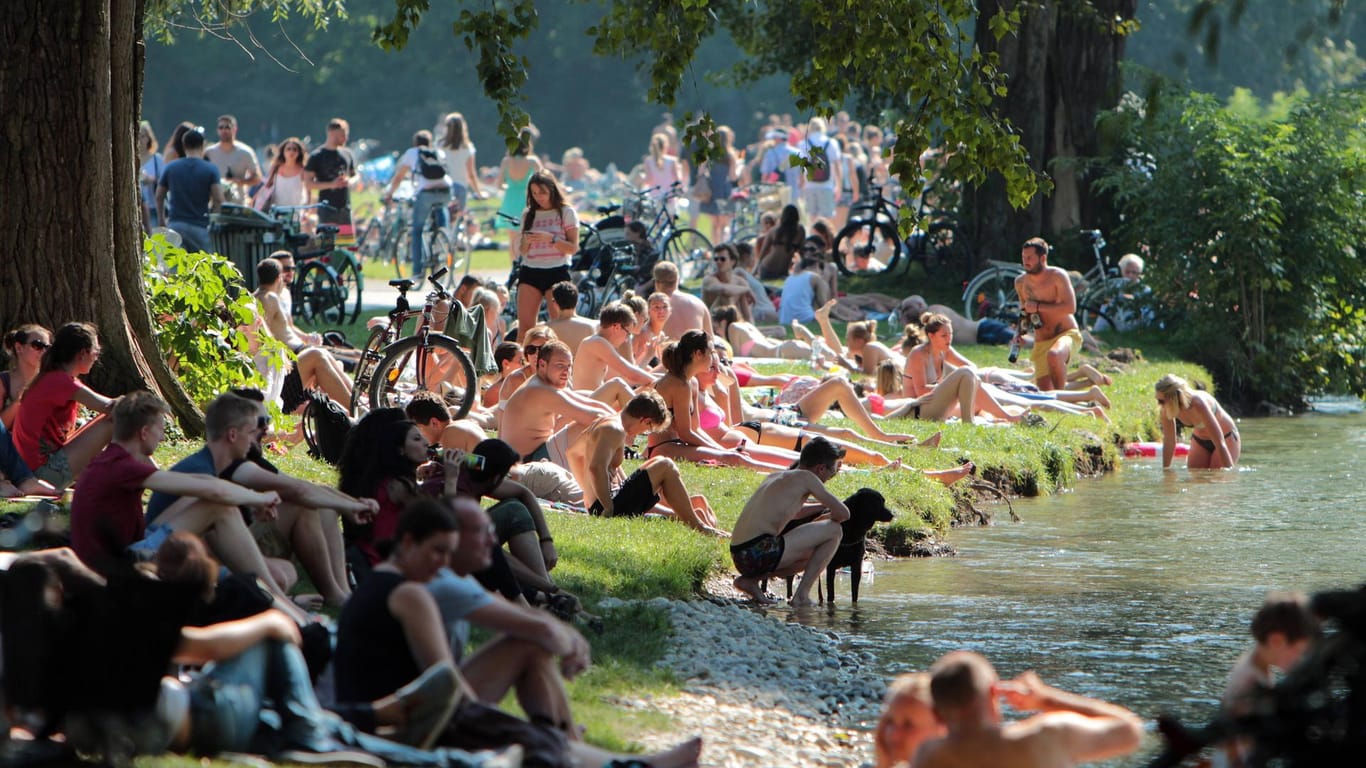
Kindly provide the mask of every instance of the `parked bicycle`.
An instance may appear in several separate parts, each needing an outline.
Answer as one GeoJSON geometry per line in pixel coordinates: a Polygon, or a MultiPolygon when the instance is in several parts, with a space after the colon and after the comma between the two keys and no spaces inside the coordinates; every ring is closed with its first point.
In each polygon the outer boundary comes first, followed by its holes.
{"type": "Polygon", "coordinates": [[[1102,320],[1112,328],[1118,325],[1116,316],[1126,294],[1132,290],[1133,284],[1120,275],[1118,267],[1108,266],[1102,252],[1107,245],[1100,230],[1086,230],[1080,234],[1092,250],[1094,265],[1083,275],[1081,284],[1077,290],[1077,308],[1076,317],[1081,328],[1091,330],[1102,320]]]}
{"type": "Polygon", "coordinates": [[[320,224],[313,235],[302,232],[296,215],[298,211],[322,207],[324,203],[302,206],[273,206],[269,213],[284,222],[286,229],[283,247],[294,253],[297,267],[295,279],[290,285],[294,316],[317,325],[336,325],[342,323],[354,323],[358,318],[362,305],[363,279],[360,262],[350,250],[336,246],[337,226],[320,224]]]}
{"type": "Polygon", "coordinates": [[[729,200],[718,202],[723,213],[728,213],[731,217],[723,233],[723,242],[740,242],[756,239],[759,235],[759,219],[764,211],[781,207],[778,198],[779,185],[762,183],[734,189],[729,200]]]}
{"type": "Polygon", "coordinates": [[[406,277],[409,248],[411,199],[396,198],[383,203],[382,212],[370,220],[357,241],[357,251],[367,261],[374,263],[387,262],[393,267],[395,277],[406,277]]]}
{"type": "Polygon", "coordinates": [[[603,306],[619,299],[636,285],[637,256],[635,246],[624,238],[624,218],[614,215],[619,205],[599,206],[596,210],[606,217],[595,225],[581,222],[580,250],[576,253],[570,269],[577,273],[576,283],[579,293],[577,313],[583,317],[595,318],[603,306]]]}
{"type": "Polygon", "coordinates": [[[921,196],[919,215],[921,220],[930,219],[930,225],[923,231],[918,230],[905,239],[901,238],[898,228],[901,204],[891,197],[882,195],[883,186],[871,185],[870,196],[851,207],[848,222],[836,236],[834,248],[835,263],[844,275],[874,275],[893,271],[903,256],[910,262],[919,261],[927,275],[944,266],[954,264],[971,265],[973,255],[967,239],[960,231],[956,220],[947,212],[927,208],[925,195],[921,196]]]}
{"type": "MultiPolygon", "coordinates": [[[[965,316],[972,318],[990,318],[1012,323],[1020,314],[1020,301],[1015,289],[1015,280],[1026,272],[1020,263],[989,260],[987,268],[975,275],[967,284],[962,296],[965,316]]],[[[1116,299],[1124,293],[1127,284],[1115,268],[1108,267],[1102,254],[1106,244],[1100,230],[1084,230],[1081,235],[1091,249],[1095,262],[1077,286],[1077,308],[1076,315],[1080,328],[1091,329],[1102,317],[1113,324],[1114,318],[1108,316],[1116,299]]]]}
{"type": "Polygon", "coordinates": [[[451,297],[441,280],[447,273],[442,268],[425,278],[432,286],[421,310],[412,310],[406,293],[419,284],[409,278],[388,281],[399,293],[395,308],[388,313],[388,322],[375,325],[361,352],[360,360],[355,370],[350,414],[358,415],[374,408],[406,406],[416,391],[431,391],[443,396],[453,410],[453,419],[467,415],[477,395],[477,381],[471,358],[456,340],[435,327],[434,319],[438,306],[444,302],[449,309],[451,297]],[[403,328],[414,316],[420,318],[412,334],[405,336],[403,328]]]}
{"type": "Polygon", "coordinates": [[[710,266],[712,244],[709,239],[696,229],[678,226],[677,216],[670,211],[668,201],[685,198],[687,193],[680,181],[671,185],[660,203],[655,203],[651,196],[658,188],[645,189],[631,193],[636,199],[625,203],[626,221],[651,219],[647,229],[649,241],[662,259],[674,263],[679,269],[682,280],[700,279],[710,266]]]}

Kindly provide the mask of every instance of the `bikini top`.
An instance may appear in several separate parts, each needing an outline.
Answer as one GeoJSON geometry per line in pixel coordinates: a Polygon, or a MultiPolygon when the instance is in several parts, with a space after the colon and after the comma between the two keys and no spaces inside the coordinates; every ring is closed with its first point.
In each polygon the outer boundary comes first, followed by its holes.
{"type": "Polygon", "coordinates": [[[707,431],[720,427],[724,419],[724,412],[719,408],[708,403],[702,407],[699,413],[699,425],[702,430],[707,431]]]}

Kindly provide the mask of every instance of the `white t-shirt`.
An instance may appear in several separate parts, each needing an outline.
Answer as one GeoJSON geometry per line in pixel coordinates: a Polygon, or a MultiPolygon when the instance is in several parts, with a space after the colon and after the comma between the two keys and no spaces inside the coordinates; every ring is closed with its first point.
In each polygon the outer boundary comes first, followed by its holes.
{"type": "MultiPolygon", "coordinates": [[[[578,228],[577,214],[571,206],[565,206],[558,210],[538,210],[533,212],[533,222],[529,232],[548,232],[562,239],[572,236],[565,232],[577,232],[578,228]]],[[[524,240],[521,249],[524,267],[547,269],[570,265],[571,256],[560,252],[554,242],[538,243],[524,240]]]]}
{"type": "Polygon", "coordinates": [[[447,151],[444,160],[448,176],[456,184],[466,187],[470,186],[468,166],[469,161],[476,156],[476,148],[471,142],[459,149],[447,151]]]}
{"type": "MultiPolygon", "coordinates": [[[[419,191],[435,189],[449,189],[451,184],[451,178],[448,173],[439,179],[429,179],[422,175],[419,169],[418,147],[410,147],[401,157],[399,161],[400,165],[406,166],[410,171],[409,175],[414,181],[419,191]]],[[[435,149],[437,156],[446,168],[446,154],[439,149],[435,149]]]]}

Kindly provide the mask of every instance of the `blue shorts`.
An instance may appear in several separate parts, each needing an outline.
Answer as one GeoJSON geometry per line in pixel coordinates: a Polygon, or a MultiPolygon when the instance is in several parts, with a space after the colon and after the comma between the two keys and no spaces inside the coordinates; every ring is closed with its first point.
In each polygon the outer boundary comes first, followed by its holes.
{"type": "Polygon", "coordinates": [[[977,330],[977,344],[1007,345],[1015,336],[1015,329],[1005,323],[991,318],[980,320],[977,330]]]}

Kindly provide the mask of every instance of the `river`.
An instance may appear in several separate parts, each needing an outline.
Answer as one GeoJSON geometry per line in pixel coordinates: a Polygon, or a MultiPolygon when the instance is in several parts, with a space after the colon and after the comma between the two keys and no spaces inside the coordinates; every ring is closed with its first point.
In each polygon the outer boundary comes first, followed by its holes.
{"type": "MultiPolygon", "coordinates": [[[[1127,461],[1105,478],[1077,480],[1073,492],[1014,503],[1023,522],[950,532],[958,557],[878,563],[874,583],[864,582],[857,608],[850,607],[843,578],[835,586],[842,599],[833,613],[816,611],[809,621],[836,630],[861,649],[872,649],[887,674],[923,669],[946,651],[967,647],[987,654],[1005,678],[1030,668],[1060,687],[1122,703],[1152,722],[1159,713],[1173,713],[1187,722],[1205,722],[1214,711],[1230,664],[1250,644],[1249,621],[1268,589],[1353,588],[1366,579],[1366,414],[1308,414],[1291,418],[1244,420],[1239,424],[1245,447],[1238,472],[1163,471],[1158,460],[1127,461]]],[[[1142,766],[1158,747],[1154,735],[1141,755],[1115,765],[1142,766]]]]}

